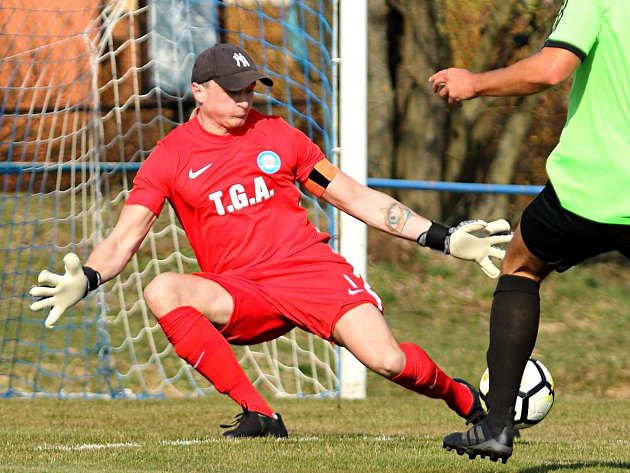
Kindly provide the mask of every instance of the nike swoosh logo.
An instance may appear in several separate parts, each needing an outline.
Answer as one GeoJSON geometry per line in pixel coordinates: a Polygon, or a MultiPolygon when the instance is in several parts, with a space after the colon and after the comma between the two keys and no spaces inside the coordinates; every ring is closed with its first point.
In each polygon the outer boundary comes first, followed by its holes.
{"type": "Polygon", "coordinates": [[[364,289],[348,289],[348,294],[350,295],[354,295],[364,291],[364,289]]]}
{"type": "Polygon", "coordinates": [[[198,177],[213,165],[210,163],[194,172],[192,168],[189,171],[188,175],[190,179],[195,179],[198,177]]]}

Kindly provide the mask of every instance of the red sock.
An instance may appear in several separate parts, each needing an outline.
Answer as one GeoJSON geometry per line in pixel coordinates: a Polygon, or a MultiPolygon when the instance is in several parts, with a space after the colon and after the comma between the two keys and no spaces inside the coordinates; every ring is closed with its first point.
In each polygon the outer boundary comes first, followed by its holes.
{"type": "Polygon", "coordinates": [[[470,411],[473,401],[472,395],[466,386],[453,380],[440,369],[421,347],[410,343],[402,343],[400,346],[406,357],[406,362],[402,371],[390,380],[408,389],[431,398],[443,399],[449,407],[461,416],[465,416],[470,411]]]}
{"type": "Polygon", "coordinates": [[[177,354],[186,361],[214,385],[218,392],[226,394],[241,406],[253,411],[269,416],[274,416],[273,411],[247,377],[238,362],[229,344],[209,320],[202,313],[191,307],[178,307],[158,320],[168,339],[174,347],[177,354]]]}

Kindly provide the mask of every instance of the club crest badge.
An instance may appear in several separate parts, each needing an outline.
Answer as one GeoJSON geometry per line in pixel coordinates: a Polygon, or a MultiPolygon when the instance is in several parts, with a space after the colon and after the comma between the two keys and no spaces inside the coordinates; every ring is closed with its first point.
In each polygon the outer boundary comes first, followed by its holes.
{"type": "Polygon", "coordinates": [[[265,174],[272,174],[276,173],[279,169],[281,164],[281,160],[278,154],[272,151],[266,150],[258,154],[257,161],[258,166],[265,174]]]}

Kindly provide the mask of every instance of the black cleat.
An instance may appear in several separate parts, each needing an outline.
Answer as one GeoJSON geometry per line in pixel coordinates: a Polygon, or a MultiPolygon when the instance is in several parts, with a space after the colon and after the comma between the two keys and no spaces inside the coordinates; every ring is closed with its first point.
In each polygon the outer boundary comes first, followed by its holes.
{"type": "Polygon", "coordinates": [[[468,413],[464,416],[463,416],[466,420],[466,425],[471,424],[475,425],[481,421],[485,416],[486,414],[481,404],[480,396],[478,390],[474,388],[471,384],[466,381],[462,379],[454,378],[454,381],[464,385],[469,388],[473,397],[473,403],[468,413]]]}
{"type": "Polygon", "coordinates": [[[496,436],[493,437],[486,418],[465,432],[459,432],[453,433],[445,437],[443,441],[443,448],[449,451],[454,450],[460,455],[467,454],[470,460],[475,459],[478,454],[482,458],[488,457],[491,461],[496,462],[500,459],[505,464],[512,453],[513,449],[513,440],[515,436],[515,429],[511,426],[507,426],[496,436]]]}
{"type": "Polygon", "coordinates": [[[227,425],[223,424],[219,427],[232,429],[223,433],[223,436],[232,438],[241,437],[264,437],[269,436],[281,438],[288,437],[288,433],[280,415],[276,413],[276,418],[271,417],[252,411],[245,409],[242,413],[237,414],[233,423],[227,425]]]}

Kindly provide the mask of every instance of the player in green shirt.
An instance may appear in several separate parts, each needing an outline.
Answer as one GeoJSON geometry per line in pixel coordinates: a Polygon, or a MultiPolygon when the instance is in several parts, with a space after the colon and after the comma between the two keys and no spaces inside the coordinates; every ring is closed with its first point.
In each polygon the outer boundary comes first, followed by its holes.
{"type": "Polygon", "coordinates": [[[630,259],[630,0],[565,0],[559,12],[551,33],[539,52],[507,67],[481,73],[454,68],[439,71],[430,78],[433,90],[451,104],[481,96],[512,96],[533,94],[558,84],[573,76],[567,120],[557,145],[548,158],[547,167],[549,181],[543,190],[525,210],[506,255],[493,300],[490,321],[490,339],[487,353],[490,381],[487,417],[466,432],[457,432],[444,437],[444,447],[475,459],[476,455],[506,462],[512,453],[514,436],[513,410],[523,370],[535,344],[540,316],[539,286],[543,279],[553,270],[562,272],[590,257],[607,252],[618,251],[630,259]]]}

